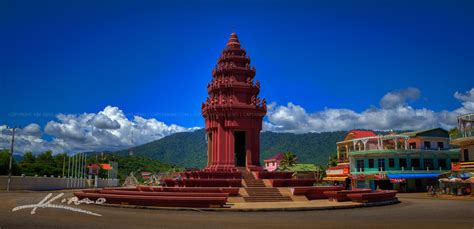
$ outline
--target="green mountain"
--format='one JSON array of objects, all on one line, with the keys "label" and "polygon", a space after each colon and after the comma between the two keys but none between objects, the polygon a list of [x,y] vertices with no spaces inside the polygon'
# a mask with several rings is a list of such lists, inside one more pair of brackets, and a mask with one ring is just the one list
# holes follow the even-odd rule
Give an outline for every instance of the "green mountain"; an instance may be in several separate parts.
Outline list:
[{"label": "green mountain", "polygon": [[[336,142],[344,139],[348,131],[339,131],[335,132],[311,133],[299,134],[285,133],[261,132],[261,160],[282,152],[293,151],[298,157],[298,162],[303,163],[310,163],[322,165],[326,165],[328,161],[328,157],[336,153]],[[184,132],[173,134],[158,140],[128,149],[116,152],[117,154],[125,155],[131,152],[135,155],[155,159],[181,167],[191,167],[202,168],[206,165],[207,157],[207,147],[204,128],[193,132]]]}]

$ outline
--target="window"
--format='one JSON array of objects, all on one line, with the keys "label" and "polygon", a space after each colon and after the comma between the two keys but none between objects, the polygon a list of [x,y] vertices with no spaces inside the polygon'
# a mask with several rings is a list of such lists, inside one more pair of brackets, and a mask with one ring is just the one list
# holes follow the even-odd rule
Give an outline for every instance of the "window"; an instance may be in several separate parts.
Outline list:
[{"label": "window", "polygon": [[411,166],[415,168],[416,169],[420,167],[420,159],[418,158],[412,158],[411,161]]},{"label": "window", "polygon": [[433,159],[424,159],[424,165],[425,169],[433,169],[434,167],[433,163]]},{"label": "window", "polygon": [[357,160],[356,163],[357,172],[364,171],[364,160]]},{"label": "window", "polygon": [[378,161],[378,166],[380,170],[381,168],[381,171],[385,171],[385,159],[383,158],[379,158]]},{"label": "window", "polygon": [[424,149],[431,149],[431,142],[428,141],[424,141]]},{"label": "window", "polygon": [[438,149],[443,149],[444,147],[444,143],[443,142],[439,142],[437,143]]},{"label": "window", "polygon": [[368,167],[370,168],[374,168],[374,159],[369,159],[368,162]]},{"label": "window", "polygon": [[406,158],[400,158],[399,161],[399,166],[405,168],[407,167],[407,162]]},{"label": "window", "polygon": [[446,159],[438,159],[438,166],[443,169],[447,168],[446,167]]},{"label": "window", "polygon": [[469,156],[469,154],[468,149],[464,149],[463,152],[463,157],[464,161],[470,161]]},{"label": "window", "polygon": [[391,168],[395,167],[395,159],[393,158],[389,158],[389,167]]},{"label": "window", "polygon": [[416,143],[414,142],[410,143],[409,144],[409,149],[416,149]]}]

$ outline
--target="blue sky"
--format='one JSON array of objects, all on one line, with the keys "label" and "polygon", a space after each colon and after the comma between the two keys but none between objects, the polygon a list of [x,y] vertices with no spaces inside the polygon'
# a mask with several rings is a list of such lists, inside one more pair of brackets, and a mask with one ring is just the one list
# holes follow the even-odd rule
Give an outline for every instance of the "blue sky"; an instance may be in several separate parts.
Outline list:
[{"label": "blue sky", "polygon": [[[474,41],[474,1],[255,1],[1,1],[0,6],[1,39],[0,46],[0,90],[4,94],[0,99],[0,124],[26,126],[32,123],[39,125],[40,136],[48,142],[64,133],[65,125],[45,130],[48,122],[66,123],[56,115],[67,114],[79,116],[84,113],[98,113],[108,107],[117,108],[130,120],[136,115],[148,120],[154,119],[165,124],[186,128],[204,126],[199,107],[207,96],[206,87],[211,78],[211,71],[231,32],[236,32],[257,70],[256,77],[262,84],[261,96],[271,104],[266,124],[267,130],[294,132],[324,131],[353,128],[393,128],[408,126],[419,116],[402,117],[371,126],[365,121],[331,126],[313,123],[339,121],[346,115],[362,116],[371,110],[385,111],[381,98],[395,98],[401,108],[409,108],[416,114],[427,110],[437,116],[418,127],[451,126],[453,121],[440,120],[448,114],[469,111],[474,93]],[[339,112],[336,120],[328,116],[331,111]],[[83,128],[79,134],[86,134],[90,131]],[[184,130],[171,128],[170,132]]]}]

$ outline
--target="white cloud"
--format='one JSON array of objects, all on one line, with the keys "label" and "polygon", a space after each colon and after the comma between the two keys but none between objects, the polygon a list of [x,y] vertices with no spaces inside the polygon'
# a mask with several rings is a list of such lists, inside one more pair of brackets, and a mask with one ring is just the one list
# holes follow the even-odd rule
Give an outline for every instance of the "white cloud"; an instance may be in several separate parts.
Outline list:
[{"label": "white cloud", "polygon": [[[464,93],[456,92],[453,96],[460,101],[462,106],[452,111],[435,111],[424,108],[414,108],[408,105],[409,101],[417,99],[421,93],[417,88],[408,88],[402,90],[389,92],[380,99],[380,107],[376,108],[372,107],[361,112],[357,112],[349,109],[341,109],[329,108],[312,113],[307,111],[302,107],[290,102],[286,106],[273,103],[268,103],[268,112],[263,125],[264,131],[286,132],[297,133],[345,130],[357,128],[381,130],[396,129],[422,129],[435,127],[450,128],[456,125],[456,117],[461,114],[474,112],[474,88]],[[153,118],[147,119],[136,115],[130,119],[126,117],[123,111],[116,107],[108,106],[98,113],[86,113],[78,115],[61,114],[56,116],[56,120],[46,123],[43,132],[38,124],[32,123],[17,131],[15,143],[15,152],[42,152],[51,149],[54,153],[111,150],[117,150],[153,141],[174,133],[193,130],[198,128],[187,128],[172,124],[168,125]],[[0,126],[0,148],[10,148],[11,132],[5,125]],[[43,138],[45,133],[53,137],[49,142]]]},{"label": "white cloud", "polygon": [[[47,150],[52,150],[56,153],[67,152],[99,151],[102,150],[117,150],[153,141],[174,133],[192,130],[196,128],[187,128],[175,125],[168,125],[153,118],[148,119],[138,116],[134,116],[131,120],[126,117],[123,111],[116,107],[108,106],[98,113],[86,113],[78,115],[69,115],[61,114],[56,116],[57,120],[48,122],[44,128],[44,132],[54,138],[50,141],[47,141],[42,138],[42,133],[39,125],[35,124],[31,124],[19,130],[16,135],[15,146],[15,152],[24,152],[28,151],[37,152],[41,152]],[[0,126],[0,148],[9,148],[11,133],[5,126]]]},{"label": "white cloud", "polygon": [[421,94],[420,90],[416,88],[411,87],[409,88],[408,88],[397,91],[390,92],[384,95],[380,101],[380,106],[383,108],[388,109],[406,105],[408,100],[413,100],[417,99],[420,95]]},{"label": "white cloud", "polygon": [[457,113],[465,114],[466,113],[473,112],[474,110],[474,88],[471,89],[471,90],[464,93],[456,92],[454,95],[454,97],[461,101],[462,101],[462,104],[464,106],[456,110]]},{"label": "white cloud", "polygon": [[369,108],[361,112],[356,112],[349,109],[341,109],[327,108],[323,110],[312,113],[307,112],[303,107],[294,104],[290,102],[285,106],[272,103],[268,106],[267,120],[263,126],[265,131],[300,133],[309,132],[317,132],[343,130],[347,130],[356,128],[380,130],[399,129],[409,129],[413,130],[437,127],[447,128],[453,128],[456,124],[456,117],[461,114],[474,112],[474,88],[465,93],[456,92],[453,96],[462,102],[462,107],[452,111],[441,111],[437,112],[426,108],[417,109],[408,105],[408,101],[417,99],[421,93],[417,88],[409,88],[401,90],[390,92],[383,96],[380,102],[380,108]]}]

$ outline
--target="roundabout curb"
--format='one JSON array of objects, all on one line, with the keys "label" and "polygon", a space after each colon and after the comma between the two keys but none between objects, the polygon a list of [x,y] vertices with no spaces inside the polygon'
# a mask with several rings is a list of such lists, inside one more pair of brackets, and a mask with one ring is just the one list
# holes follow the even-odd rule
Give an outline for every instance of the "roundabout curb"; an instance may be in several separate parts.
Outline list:
[{"label": "roundabout curb", "polygon": [[99,206],[121,208],[140,209],[161,210],[184,211],[214,212],[274,212],[297,211],[312,211],[331,210],[352,209],[357,208],[374,207],[378,207],[392,205],[397,204],[402,202],[395,198],[394,200],[378,202],[368,203],[363,203],[355,205],[344,205],[332,206],[310,207],[293,207],[273,208],[194,208],[172,207],[159,207],[147,206],[127,205],[107,204],[97,205]]}]

